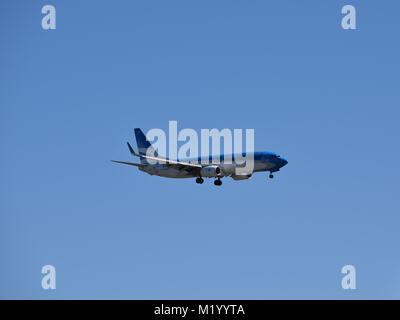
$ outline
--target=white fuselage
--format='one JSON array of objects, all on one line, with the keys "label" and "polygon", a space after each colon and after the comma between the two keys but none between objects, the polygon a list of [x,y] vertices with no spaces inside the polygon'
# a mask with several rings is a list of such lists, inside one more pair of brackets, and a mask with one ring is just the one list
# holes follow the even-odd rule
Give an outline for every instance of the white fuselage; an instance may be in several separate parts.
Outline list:
[{"label": "white fuselage", "polygon": [[[149,164],[146,166],[139,169],[151,175],[155,175],[163,177],[174,178],[193,178],[199,175],[175,167],[163,164]],[[222,161],[218,163],[210,163],[209,166],[217,165],[221,169],[221,173],[219,176],[221,177],[234,175],[237,167],[238,168],[242,166],[237,165],[235,161],[231,161],[226,164]],[[254,166],[252,170],[248,174],[250,175],[254,172],[263,171],[267,171],[272,169],[277,165],[273,162],[271,162],[264,160],[254,160]]]}]

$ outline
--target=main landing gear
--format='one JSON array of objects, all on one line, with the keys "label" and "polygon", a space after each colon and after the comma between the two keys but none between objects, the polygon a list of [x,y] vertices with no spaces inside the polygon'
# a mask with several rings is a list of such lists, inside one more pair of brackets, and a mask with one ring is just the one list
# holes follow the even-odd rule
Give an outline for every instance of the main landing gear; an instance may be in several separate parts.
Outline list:
[{"label": "main landing gear", "polygon": [[274,178],[274,175],[271,173],[270,172],[269,178],[272,179]]},{"label": "main landing gear", "polygon": [[[220,178],[216,178],[218,179],[214,180],[214,184],[217,186],[221,186],[222,184],[222,180],[221,182]],[[199,178],[196,178],[196,183],[198,184],[202,184],[204,181],[205,180],[201,177],[197,177]]]},{"label": "main landing gear", "polygon": [[202,184],[204,181],[204,179],[200,177],[196,178],[196,183],[198,184]]},{"label": "main landing gear", "polygon": [[214,180],[214,184],[217,186],[221,186],[222,184],[222,182],[219,177],[217,180]]}]

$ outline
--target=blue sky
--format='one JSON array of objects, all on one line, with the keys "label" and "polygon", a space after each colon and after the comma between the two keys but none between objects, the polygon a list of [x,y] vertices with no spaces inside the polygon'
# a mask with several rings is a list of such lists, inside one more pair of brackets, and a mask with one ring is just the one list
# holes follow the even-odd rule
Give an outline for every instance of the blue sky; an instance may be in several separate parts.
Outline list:
[{"label": "blue sky", "polygon": [[[33,299],[104,298],[117,299],[317,299],[400,298],[399,211],[399,105],[400,44],[398,40],[400,4],[394,1],[206,1],[2,1],[0,8],[0,255],[0,297]],[[134,142],[133,127],[168,129],[168,120],[177,120],[179,129],[188,128],[255,128],[255,149],[276,152],[288,159],[289,163],[272,181],[263,172],[246,181],[225,180],[222,187],[216,188],[210,179],[198,186],[192,179],[178,180],[149,176],[131,167],[112,164],[109,159],[133,161],[124,142]],[[350,3],[357,8],[357,30],[346,31],[341,28],[341,7]],[[57,12],[57,30],[45,31],[41,28],[41,7],[46,4],[55,5]],[[357,289],[353,291],[341,289],[341,267],[348,264],[355,265],[357,272]],[[55,265],[57,273],[57,289],[46,291],[41,288],[41,267],[47,264]]]}]

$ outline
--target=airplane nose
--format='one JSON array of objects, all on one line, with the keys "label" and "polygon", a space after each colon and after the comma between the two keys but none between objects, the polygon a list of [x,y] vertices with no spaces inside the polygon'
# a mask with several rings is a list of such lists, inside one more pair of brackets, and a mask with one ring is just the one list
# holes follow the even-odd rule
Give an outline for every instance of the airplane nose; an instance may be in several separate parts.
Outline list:
[{"label": "airplane nose", "polygon": [[280,158],[280,167],[281,167],[285,166],[288,162],[286,159],[282,158]]}]

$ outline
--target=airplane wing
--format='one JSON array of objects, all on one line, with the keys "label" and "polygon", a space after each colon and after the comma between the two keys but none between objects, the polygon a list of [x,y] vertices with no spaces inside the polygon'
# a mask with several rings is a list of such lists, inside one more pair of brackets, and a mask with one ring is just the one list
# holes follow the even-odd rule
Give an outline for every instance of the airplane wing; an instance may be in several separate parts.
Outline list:
[{"label": "airplane wing", "polygon": [[129,165],[140,167],[142,167],[146,166],[146,164],[142,164],[127,162],[121,161],[111,160],[111,162],[119,163]]},{"label": "airplane wing", "polygon": [[132,155],[149,160],[161,163],[169,166],[174,167],[185,170],[191,172],[196,172],[201,170],[202,166],[199,164],[195,164],[187,162],[169,160],[169,159],[157,157],[152,157],[136,153],[129,143],[127,141],[128,147]]}]

